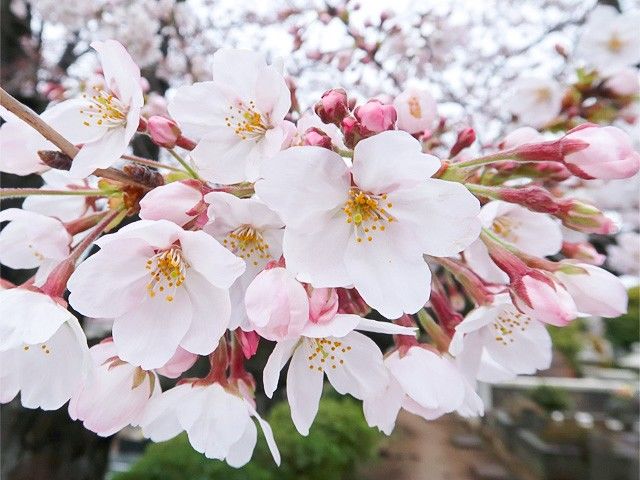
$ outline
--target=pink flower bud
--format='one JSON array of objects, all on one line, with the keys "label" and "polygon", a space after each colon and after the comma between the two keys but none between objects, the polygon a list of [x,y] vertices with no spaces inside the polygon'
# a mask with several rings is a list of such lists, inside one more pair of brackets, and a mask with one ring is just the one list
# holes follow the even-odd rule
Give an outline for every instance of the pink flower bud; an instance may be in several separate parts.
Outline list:
[{"label": "pink flower bud", "polygon": [[238,329],[236,332],[236,337],[240,344],[244,357],[248,359],[254,356],[257,350],[259,343],[260,338],[258,334],[254,331],[246,332],[242,330]]},{"label": "pink flower bud", "polygon": [[583,142],[587,144],[586,148],[566,154],[564,158],[564,162],[568,169],[576,176],[587,179],[597,178],[602,179],[617,179],[628,178],[636,174],[640,169],[640,154],[634,151],[631,140],[628,135],[618,128],[610,126],[600,127],[593,125],[572,130],[563,138],[566,140]]},{"label": "pink flower bud", "polygon": [[575,153],[588,147],[588,143],[576,138],[572,139],[566,137],[557,140],[538,143],[529,143],[518,146],[514,151],[516,158],[528,161],[549,161],[562,162],[568,154]]},{"label": "pink flower bud", "polygon": [[450,157],[454,157],[464,149],[469,147],[474,143],[476,139],[476,135],[474,129],[469,127],[464,129],[459,132],[456,142],[451,149],[450,153]]},{"label": "pink flower bud", "polygon": [[174,148],[178,139],[182,132],[175,122],[167,118],[159,116],[151,116],[147,122],[147,129],[154,143],[165,148]]},{"label": "pink flower bud", "polygon": [[316,146],[331,149],[332,145],[332,141],[330,137],[317,128],[313,127],[307,130],[304,135],[304,144],[307,145]]},{"label": "pink flower bud", "polygon": [[599,253],[596,250],[590,243],[586,242],[583,243],[579,242],[563,242],[561,252],[565,257],[581,261],[589,264],[598,266],[603,264],[606,259],[606,256]]},{"label": "pink flower bud", "polygon": [[380,133],[380,132],[393,129],[397,118],[397,113],[394,105],[386,105],[378,100],[370,100],[366,103],[356,108],[354,112],[356,118],[363,127],[371,134]]},{"label": "pink flower bud", "polygon": [[515,203],[524,206],[532,211],[555,214],[560,210],[560,206],[556,203],[555,199],[547,189],[534,185],[517,188],[504,188],[500,189],[500,199],[510,203]]},{"label": "pink flower bud", "polygon": [[344,89],[339,88],[326,91],[322,96],[320,101],[316,103],[314,109],[316,113],[324,123],[333,123],[337,125],[342,121],[349,112],[347,95]]},{"label": "pink flower bud", "polygon": [[353,117],[349,116],[344,118],[341,124],[341,128],[343,132],[345,145],[350,148],[354,148],[360,139],[364,138],[365,134],[365,130],[363,126]]},{"label": "pink flower bud", "polygon": [[571,296],[564,287],[557,283],[549,276],[540,271],[531,269],[530,273],[511,283],[511,293],[514,303],[518,309],[526,315],[548,324],[559,326],[565,326],[578,315],[577,308]]},{"label": "pink flower bud", "polygon": [[600,210],[593,206],[570,198],[561,204],[561,210],[556,215],[566,227],[579,231],[587,233],[595,233],[608,235],[617,232],[617,227],[614,222],[603,214]]},{"label": "pink flower bud", "polygon": [[169,378],[178,378],[183,373],[193,366],[198,359],[198,355],[189,352],[180,347],[178,347],[174,355],[163,367],[156,369],[156,373]]},{"label": "pink flower bud", "polygon": [[332,320],[335,316],[338,310],[338,296],[335,289],[329,288],[311,288],[309,294],[309,321],[316,323],[325,323]]}]

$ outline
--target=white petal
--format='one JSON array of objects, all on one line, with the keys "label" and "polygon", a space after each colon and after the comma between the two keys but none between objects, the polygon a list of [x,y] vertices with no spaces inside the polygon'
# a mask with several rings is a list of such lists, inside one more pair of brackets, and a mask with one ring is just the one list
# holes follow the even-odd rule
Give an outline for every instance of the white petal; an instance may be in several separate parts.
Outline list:
[{"label": "white petal", "polygon": [[406,335],[415,336],[419,328],[402,326],[389,322],[373,320],[359,317],[358,325],[355,327],[357,330],[369,332],[378,333],[397,335]]},{"label": "white petal", "polygon": [[179,87],[168,105],[168,110],[171,115],[179,124],[184,133],[189,136],[202,137],[209,133],[211,128],[224,126],[224,118],[228,108],[228,101],[220,89],[214,82],[197,82],[192,85]]},{"label": "white petal", "polygon": [[109,88],[124,102],[128,105],[141,106],[143,102],[143,98],[142,89],[140,83],[140,70],[126,50],[120,43],[114,40],[107,40],[105,41],[95,41],[91,43],[91,47],[97,51],[100,59],[102,69]]},{"label": "white petal", "polygon": [[109,167],[115,163],[125,151],[130,139],[126,134],[125,129],[119,127],[111,130],[102,137],[92,142],[85,144],[74,158],[70,170],[71,174],[79,178],[86,177],[93,173],[96,169]]},{"label": "white petal", "polygon": [[277,387],[281,371],[291,356],[299,342],[299,339],[291,339],[276,343],[274,349],[269,357],[263,370],[263,387],[267,396],[271,398]]},{"label": "white petal", "polygon": [[269,449],[273,457],[276,464],[280,467],[281,460],[281,456],[274,438],[272,430],[269,424],[261,417],[250,403],[246,402],[247,407],[250,413],[258,422],[262,430]]},{"label": "white petal", "polygon": [[346,314],[336,314],[331,321],[323,323],[318,323],[308,322],[302,333],[306,337],[314,338],[333,337],[343,337],[357,328],[362,319],[358,315]]},{"label": "white petal", "polygon": [[317,413],[322,392],[324,373],[316,369],[310,369],[307,361],[305,348],[298,348],[294,351],[287,375],[287,396],[290,406],[292,419],[296,428],[301,435],[307,436],[310,428]]},{"label": "white petal", "polygon": [[255,141],[251,139],[243,140],[228,126],[211,127],[206,136],[202,138],[196,147],[190,154],[201,176],[210,182],[226,184],[238,183],[245,181],[255,181],[257,177],[248,175],[249,164],[252,151],[256,146]]},{"label": "white petal", "polygon": [[253,422],[247,422],[243,435],[236,443],[231,446],[225,460],[231,467],[238,468],[242,467],[250,461],[257,441],[257,428]]},{"label": "white petal", "polygon": [[173,301],[167,301],[164,296],[157,295],[153,298],[147,298],[136,308],[115,319],[113,326],[113,338],[120,358],[128,362],[141,367],[146,370],[162,367],[174,354],[181,340],[188,330],[192,320],[192,305],[188,294],[184,288],[178,287],[173,296]]},{"label": "white petal", "polygon": [[354,159],[352,171],[355,183],[364,190],[374,193],[388,193],[399,188],[410,188],[418,185],[437,172],[441,165],[440,161],[432,155],[422,153],[420,142],[406,132],[396,130],[383,132],[358,142],[354,151]]},{"label": "white petal", "polygon": [[177,417],[177,410],[183,397],[189,394],[193,387],[189,384],[182,384],[168,390],[150,400],[146,408],[140,423],[145,437],[150,439],[155,442],[165,441],[178,435],[183,429],[180,424]]}]

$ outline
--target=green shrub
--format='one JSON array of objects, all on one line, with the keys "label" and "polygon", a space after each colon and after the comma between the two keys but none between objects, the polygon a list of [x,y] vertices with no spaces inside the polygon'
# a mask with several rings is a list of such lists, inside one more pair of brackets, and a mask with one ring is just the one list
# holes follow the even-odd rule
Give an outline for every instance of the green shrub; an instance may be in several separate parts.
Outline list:
[{"label": "green shrub", "polygon": [[614,347],[629,350],[632,344],[640,341],[640,323],[638,319],[640,318],[640,287],[634,287],[629,290],[629,301],[628,310],[626,314],[617,318],[606,320],[606,324],[605,335]]},{"label": "green shrub", "polygon": [[571,366],[576,372],[580,372],[580,366],[578,360],[578,355],[585,343],[585,333],[586,328],[582,320],[577,319],[563,327],[559,327],[548,325],[547,328],[552,340],[553,347],[564,355]]},{"label": "green shrub", "polygon": [[529,391],[529,396],[533,401],[547,412],[557,411],[564,411],[569,410],[572,406],[572,400],[568,392],[559,388],[545,385],[541,385]]},{"label": "green shrub", "polygon": [[364,420],[360,403],[350,398],[322,398],[318,414],[308,437],[302,437],[295,429],[291,420],[289,407],[286,402],[280,402],[274,406],[268,417],[282,456],[282,465],[278,468],[275,464],[261,435],[251,462],[241,469],[235,469],[220,461],[208,459],[191,448],[185,433],[167,442],[149,445],[141,459],[127,472],[116,475],[113,480],[328,480],[343,480],[355,478],[353,472],[357,465],[371,459],[375,455],[381,436],[376,430],[369,428]]}]

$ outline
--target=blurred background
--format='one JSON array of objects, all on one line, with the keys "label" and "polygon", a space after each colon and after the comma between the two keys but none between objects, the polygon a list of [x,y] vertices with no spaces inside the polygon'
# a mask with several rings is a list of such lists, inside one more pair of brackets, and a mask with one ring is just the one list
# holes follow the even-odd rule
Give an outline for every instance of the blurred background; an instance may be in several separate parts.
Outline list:
[{"label": "blurred background", "polygon": [[[283,61],[298,113],[309,109],[327,88],[344,87],[352,98],[390,100],[408,86],[427,87],[437,102],[440,121],[432,148],[453,143],[457,130],[474,127],[479,150],[495,147],[502,137],[526,120],[515,116],[508,93],[522,76],[535,75],[567,88],[588,80],[580,76],[581,60],[572,55],[588,16],[600,3],[625,12],[640,8],[639,1],[553,0],[421,0],[302,1],[172,0],[1,0],[0,23],[1,58],[0,85],[39,113],[49,104],[86,88],[99,73],[89,45],[92,40],[114,38],[125,45],[147,78],[145,115],[162,115],[175,86],[211,79],[211,55],[220,47],[240,47],[262,51],[270,61]],[[633,480],[638,478],[639,378],[640,364],[639,301],[640,238],[638,234],[639,178],[608,182],[591,181],[572,185],[575,195],[595,203],[615,219],[621,229],[617,237],[590,237],[599,254],[608,254],[606,268],[623,277],[630,294],[629,314],[617,319],[583,318],[562,329],[550,327],[554,343],[553,367],[539,375],[481,388],[487,414],[474,422],[451,415],[430,423],[403,412],[393,435],[387,437],[365,426],[360,404],[327,390],[309,438],[299,437],[293,426],[282,393],[266,415],[283,455],[283,466],[277,470],[261,439],[251,463],[239,471],[195,453],[183,437],[147,447],[137,429],[130,428],[111,438],[101,438],[70,421],[65,408],[55,412],[23,410],[16,402],[1,406],[1,477],[10,480],[33,479],[200,480],[378,479],[481,480]],[[637,96],[623,105],[611,105],[578,89],[582,117],[622,127],[638,142]],[[40,177],[1,176],[2,186],[40,186]],[[157,159],[157,148],[141,136],[133,144],[135,154]],[[572,126],[562,113],[546,130],[562,130]],[[28,275],[3,268],[2,277],[17,283]],[[267,348],[250,362],[263,366]],[[19,201],[5,201],[2,209],[19,205]],[[93,343],[101,339],[101,328],[95,328]]]}]

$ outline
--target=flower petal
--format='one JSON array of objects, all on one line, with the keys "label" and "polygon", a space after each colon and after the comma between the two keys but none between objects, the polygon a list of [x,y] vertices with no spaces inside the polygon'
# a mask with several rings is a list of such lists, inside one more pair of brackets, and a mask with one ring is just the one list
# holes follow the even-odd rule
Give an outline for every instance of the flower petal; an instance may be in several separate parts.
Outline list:
[{"label": "flower petal", "polygon": [[294,424],[299,433],[304,436],[308,435],[310,427],[316,417],[322,392],[324,373],[320,370],[314,369],[310,369],[307,361],[305,349],[298,348],[294,351],[287,375],[287,396],[291,410],[291,416]]}]

